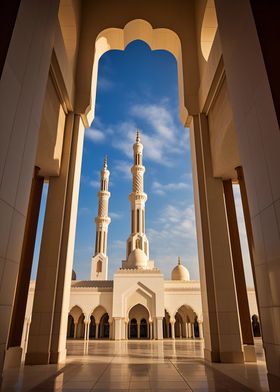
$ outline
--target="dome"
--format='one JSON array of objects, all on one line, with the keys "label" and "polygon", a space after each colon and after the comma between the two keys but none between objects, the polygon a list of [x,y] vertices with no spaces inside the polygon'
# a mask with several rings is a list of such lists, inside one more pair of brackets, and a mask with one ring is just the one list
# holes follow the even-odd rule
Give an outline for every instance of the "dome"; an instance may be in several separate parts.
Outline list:
[{"label": "dome", "polygon": [[190,279],[190,275],[188,269],[181,264],[180,258],[178,258],[178,264],[172,271],[171,275],[171,279],[174,280],[189,281]]},{"label": "dome", "polygon": [[130,254],[128,258],[128,264],[130,268],[146,268],[148,259],[146,254],[145,254],[143,250],[139,249],[134,249]]}]

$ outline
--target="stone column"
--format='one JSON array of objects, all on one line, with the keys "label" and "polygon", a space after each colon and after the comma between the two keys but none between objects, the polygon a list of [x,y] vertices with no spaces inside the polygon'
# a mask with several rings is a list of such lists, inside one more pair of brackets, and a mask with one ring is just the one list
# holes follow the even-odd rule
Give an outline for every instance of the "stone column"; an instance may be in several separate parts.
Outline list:
[{"label": "stone column", "polygon": [[224,200],[223,185],[222,181],[213,177],[209,135],[208,128],[208,121],[206,115],[201,114],[193,117],[190,131],[194,189],[198,247],[200,275],[204,328],[205,345],[204,354],[206,359],[216,362],[243,362],[244,358],[242,348],[237,307],[229,238]]},{"label": "stone column", "polygon": [[66,336],[68,312],[69,307],[71,286],[73,263],[76,227],[81,170],[84,135],[84,127],[79,115],[74,115],[73,129],[72,138],[67,186],[61,243],[56,290],[54,316],[51,340],[51,344],[50,363],[58,363],[66,359]]},{"label": "stone column", "polygon": [[188,335],[191,340],[192,337],[192,327],[190,321],[188,324]]},{"label": "stone column", "polygon": [[243,346],[245,361],[256,361],[253,336],[251,323],[249,305],[244,271],[242,254],[236,212],[233,191],[231,180],[223,181],[227,214],[229,231],[231,244],[231,248],[235,281],[237,295],[239,314],[241,327]]},{"label": "stone column", "polygon": [[115,340],[121,340],[122,338],[122,325],[121,320],[122,322],[121,318],[114,318],[115,322]]},{"label": "stone column", "polygon": [[110,320],[109,323],[109,339],[112,340],[113,338],[113,320]]},{"label": "stone column", "polygon": [[150,339],[153,339],[153,322],[151,321],[149,321],[149,325],[150,333],[149,332]]},{"label": "stone column", "polygon": [[163,338],[162,320],[162,318],[158,318],[157,316],[156,320],[156,324],[157,336],[156,338],[159,340],[162,340]]},{"label": "stone column", "polygon": [[188,326],[188,322],[186,322],[185,325],[186,334],[186,338],[189,338],[189,333]]},{"label": "stone column", "polygon": [[86,321],[84,321],[84,340],[88,340],[88,322]]},{"label": "stone column", "polygon": [[19,271],[18,275],[16,292],[14,302],[13,311],[8,343],[8,350],[5,359],[5,368],[12,367],[19,367],[21,363],[22,351],[21,344],[26,308],[33,258],[38,220],[40,208],[44,178],[38,175],[40,169],[35,166],[32,182],[25,228]]},{"label": "stone column", "polygon": [[195,337],[194,324],[195,323],[191,323],[192,336],[193,340]]},{"label": "stone column", "polygon": [[175,339],[175,320],[170,320],[171,326],[171,338],[174,339]]},{"label": "stone column", "polygon": [[200,321],[198,322],[199,328],[199,338],[202,339],[203,339],[203,325],[202,321]]},{"label": "stone column", "polygon": [[[0,137],[0,179],[0,236],[1,240],[0,253],[0,268],[2,272],[2,278],[0,284],[0,310],[2,323],[0,329],[0,374],[1,374],[8,342],[9,330],[11,323],[13,304],[17,282],[30,192],[35,161],[40,122],[46,87],[57,27],[58,0],[43,2],[21,0],[3,69],[1,76],[0,91],[1,108],[0,125],[1,130]],[[19,53],[24,53],[19,59]]]},{"label": "stone column", "polygon": [[140,336],[140,325],[141,324],[137,323],[137,337],[139,340]]},{"label": "stone column", "polygon": [[82,134],[79,115],[67,114],[60,171],[59,177],[50,177],[46,210],[41,245],[39,262],[36,283],[30,331],[30,336],[26,358],[26,364],[46,364],[50,362],[55,363],[66,359],[66,335],[70,294],[74,240],[76,220],[78,189],[81,162]]},{"label": "stone column", "polygon": [[74,339],[77,339],[77,334],[78,322],[74,322]]},{"label": "stone column", "polygon": [[99,326],[100,324],[96,322],[95,337],[95,339],[98,339],[99,337]]}]

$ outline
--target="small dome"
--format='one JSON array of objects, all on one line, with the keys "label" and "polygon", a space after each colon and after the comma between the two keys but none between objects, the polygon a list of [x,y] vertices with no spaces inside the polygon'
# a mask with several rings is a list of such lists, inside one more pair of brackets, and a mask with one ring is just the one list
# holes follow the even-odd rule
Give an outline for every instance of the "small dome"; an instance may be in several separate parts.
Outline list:
[{"label": "small dome", "polygon": [[171,275],[171,279],[174,280],[189,281],[190,279],[190,275],[188,269],[181,264],[180,258],[178,258],[178,264],[172,271]]},{"label": "small dome", "polygon": [[72,268],[72,280],[76,280],[76,274],[74,270]]},{"label": "small dome", "polygon": [[146,254],[145,254],[143,250],[139,249],[134,249],[130,254],[128,258],[128,264],[130,268],[146,268],[148,259]]}]

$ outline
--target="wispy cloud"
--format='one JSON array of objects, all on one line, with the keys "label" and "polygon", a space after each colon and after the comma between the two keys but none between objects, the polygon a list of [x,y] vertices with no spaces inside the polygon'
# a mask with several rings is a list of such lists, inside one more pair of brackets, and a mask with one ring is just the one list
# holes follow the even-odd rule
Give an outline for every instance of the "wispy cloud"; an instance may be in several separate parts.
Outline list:
[{"label": "wispy cloud", "polygon": [[153,193],[160,195],[164,195],[168,192],[171,191],[175,191],[183,189],[191,189],[191,186],[187,183],[183,182],[173,183],[161,184],[160,182],[156,181],[155,180],[152,184],[152,189]]},{"label": "wispy cloud", "polygon": [[141,128],[141,141],[144,146],[144,153],[145,159],[158,163],[164,166],[174,166],[174,158],[176,154],[181,154],[186,151],[188,142],[188,134],[187,130],[183,129],[176,123],[174,114],[168,106],[168,100],[164,100],[158,104],[138,104],[132,105],[128,112],[129,116],[126,120],[120,123],[107,127],[105,133],[111,137],[113,147],[119,150],[128,157],[132,157],[132,145],[135,141],[135,132],[139,122],[144,123],[143,130]]},{"label": "wispy cloud", "polygon": [[109,215],[111,218],[117,220],[122,219],[123,215],[123,214],[115,212],[110,212]]},{"label": "wispy cloud", "polygon": [[105,77],[99,77],[98,80],[98,89],[104,92],[106,92],[112,90],[114,87],[114,83],[109,79]]},{"label": "wispy cloud", "polygon": [[94,128],[87,128],[85,131],[85,137],[90,140],[97,143],[102,142],[105,140],[105,134],[101,130]]},{"label": "wispy cloud", "polygon": [[132,177],[131,172],[131,162],[126,161],[122,160],[118,160],[113,163],[114,171],[115,172],[119,173],[122,177],[122,178],[131,180]]},{"label": "wispy cloud", "polygon": [[94,188],[99,189],[100,187],[100,181],[94,180],[90,180],[89,183],[90,186]]}]

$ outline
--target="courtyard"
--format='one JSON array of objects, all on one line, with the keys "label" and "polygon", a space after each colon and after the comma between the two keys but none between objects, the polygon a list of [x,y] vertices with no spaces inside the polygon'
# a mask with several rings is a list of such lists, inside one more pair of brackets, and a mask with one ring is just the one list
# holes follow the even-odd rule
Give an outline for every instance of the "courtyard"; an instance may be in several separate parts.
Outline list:
[{"label": "courtyard", "polygon": [[140,340],[118,341],[100,340],[87,342],[74,340],[67,340],[67,359],[64,365],[25,366],[18,369],[7,369],[3,375],[3,382],[1,391],[81,391],[97,391],[101,392],[118,391],[194,391],[198,392],[207,391],[269,391],[266,376],[267,371],[263,354],[261,339],[256,339],[255,344],[257,356],[257,363],[233,364],[210,363],[203,360],[203,340],[182,340],[164,340],[160,341]]}]

